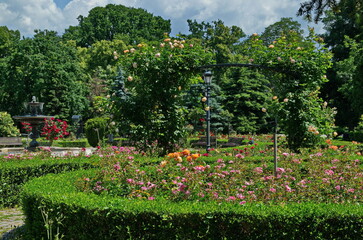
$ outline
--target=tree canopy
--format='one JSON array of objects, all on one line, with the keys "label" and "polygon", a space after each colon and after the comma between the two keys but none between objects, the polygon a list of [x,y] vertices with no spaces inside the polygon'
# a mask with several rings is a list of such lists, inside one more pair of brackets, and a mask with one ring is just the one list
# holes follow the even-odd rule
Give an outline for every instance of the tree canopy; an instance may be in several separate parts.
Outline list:
[{"label": "tree canopy", "polygon": [[96,7],[89,11],[88,16],[78,16],[79,26],[72,26],[68,28],[63,36],[64,40],[76,40],[77,45],[85,47],[90,46],[98,41],[105,40],[111,41],[115,39],[120,39],[126,42],[126,44],[135,44],[144,41],[156,41],[161,39],[164,33],[170,33],[171,29],[170,20],[165,20],[159,16],[155,16],[140,8],[131,8],[120,5],[109,4],[104,7]]}]

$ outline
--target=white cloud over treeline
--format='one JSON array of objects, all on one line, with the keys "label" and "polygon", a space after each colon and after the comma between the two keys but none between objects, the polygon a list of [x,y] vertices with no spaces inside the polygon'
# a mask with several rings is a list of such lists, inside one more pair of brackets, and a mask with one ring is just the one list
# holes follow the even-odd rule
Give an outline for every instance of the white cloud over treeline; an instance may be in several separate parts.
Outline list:
[{"label": "white cloud over treeline", "polygon": [[[301,17],[297,18],[296,13],[300,5],[303,0],[231,0],[227,1],[213,0],[70,0],[64,8],[59,8],[55,1],[65,1],[63,0],[1,0],[0,5],[0,26],[6,26],[13,30],[19,30],[23,36],[29,37],[33,35],[35,29],[47,30],[54,30],[61,34],[67,28],[71,25],[76,26],[78,23],[77,17],[80,15],[87,16],[89,11],[96,6],[104,6],[108,4],[121,4],[130,7],[142,8],[155,15],[171,20],[173,34],[188,32],[187,19],[210,22],[220,19],[228,26],[235,25],[241,27],[246,34],[251,34],[254,32],[260,33],[268,26],[278,21],[283,17],[291,17],[295,20],[300,21],[305,28],[306,24]],[[315,26],[319,32],[322,26]],[[312,26],[316,25],[311,23]]]}]

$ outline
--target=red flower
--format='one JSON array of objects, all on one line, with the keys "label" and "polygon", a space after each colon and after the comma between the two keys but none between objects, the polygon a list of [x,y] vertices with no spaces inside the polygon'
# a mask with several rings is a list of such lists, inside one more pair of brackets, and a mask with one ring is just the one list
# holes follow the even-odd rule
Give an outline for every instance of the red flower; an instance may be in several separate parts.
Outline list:
[{"label": "red flower", "polygon": [[42,130],[42,135],[45,135],[45,138],[48,140],[56,140],[60,138],[62,138],[65,136],[70,134],[66,131],[68,126],[66,121],[65,121],[58,119],[50,118],[52,119],[45,119],[45,124]]}]

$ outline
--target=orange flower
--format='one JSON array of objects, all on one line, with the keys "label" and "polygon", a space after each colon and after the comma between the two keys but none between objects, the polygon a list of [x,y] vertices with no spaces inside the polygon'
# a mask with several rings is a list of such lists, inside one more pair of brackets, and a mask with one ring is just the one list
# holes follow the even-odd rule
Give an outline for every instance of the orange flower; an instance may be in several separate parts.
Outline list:
[{"label": "orange flower", "polygon": [[327,144],[331,145],[332,144],[331,139],[327,139],[326,142]]},{"label": "orange flower", "polygon": [[191,156],[193,160],[194,158],[194,160],[200,157],[200,154],[192,154]]},{"label": "orange flower", "polygon": [[187,159],[185,159],[189,162],[190,162],[194,159],[193,158],[192,156],[187,156]]},{"label": "orange flower", "polygon": [[179,153],[169,153],[167,156],[170,158],[174,158],[180,155],[177,154]]},{"label": "orange flower", "polygon": [[338,146],[333,145],[329,147],[330,149],[337,150],[338,148]]},{"label": "orange flower", "polygon": [[183,155],[186,156],[190,155],[191,151],[190,153],[190,150],[186,149],[185,148],[182,152]]},{"label": "orange flower", "polygon": [[169,38],[164,39],[165,42],[168,42],[172,40]]}]

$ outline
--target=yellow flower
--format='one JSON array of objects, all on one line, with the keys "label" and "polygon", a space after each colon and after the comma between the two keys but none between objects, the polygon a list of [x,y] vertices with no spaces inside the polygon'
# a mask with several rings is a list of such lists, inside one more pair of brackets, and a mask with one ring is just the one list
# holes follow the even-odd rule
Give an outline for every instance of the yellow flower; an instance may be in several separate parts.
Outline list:
[{"label": "yellow flower", "polygon": [[127,80],[131,82],[132,80],[133,82],[133,77],[132,76],[128,76]]},{"label": "yellow flower", "polygon": [[204,96],[201,100],[202,102],[206,102],[207,100],[206,96],[205,98]]},{"label": "yellow flower", "polygon": [[263,111],[261,112],[267,112],[267,109],[265,108],[260,109]]},{"label": "yellow flower", "polygon": [[274,48],[274,45],[271,44],[270,46],[269,44],[269,48]]},{"label": "yellow flower", "polygon": [[277,96],[273,96],[272,98],[273,100],[277,100],[279,98]]}]

